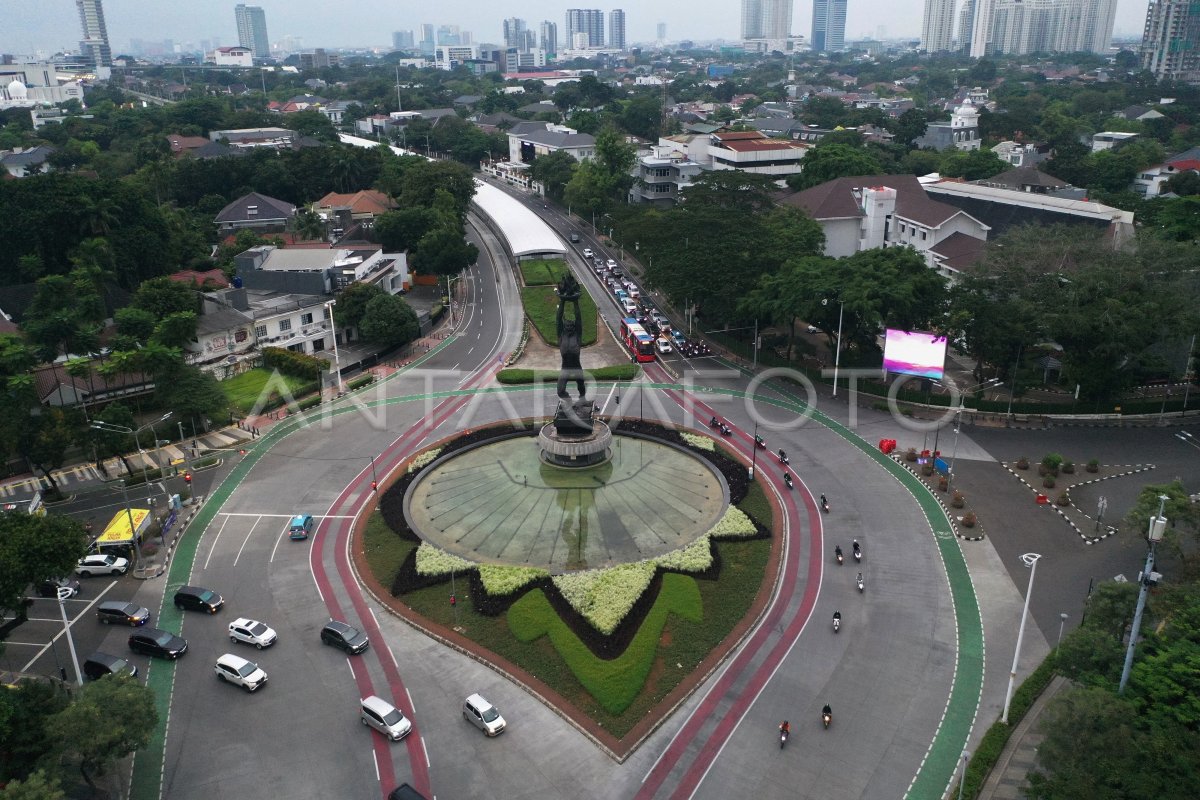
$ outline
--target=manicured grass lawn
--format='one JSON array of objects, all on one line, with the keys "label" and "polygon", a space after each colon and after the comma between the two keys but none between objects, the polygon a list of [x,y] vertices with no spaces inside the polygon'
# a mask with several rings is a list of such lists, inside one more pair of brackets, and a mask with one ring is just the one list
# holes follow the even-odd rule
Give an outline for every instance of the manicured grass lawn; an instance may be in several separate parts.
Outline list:
[{"label": "manicured grass lawn", "polygon": [[[558,346],[556,323],[558,299],[553,286],[528,286],[521,289],[522,300],[527,316],[546,342],[552,346]],[[584,346],[594,344],[597,339],[597,310],[595,302],[585,290],[580,300],[580,307],[583,321],[582,342]]]},{"label": "manicured grass lawn", "polygon": [[[518,368],[511,368],[499,371],[496,375],[498,382],[506,385],[529,384],[539,381],[546,382],[556,382],[559,374],[559,370],[534,370]],[[640,365],[630,363],[603,367],[590,371],[591,378],[598,381],[627,381],[636,379],[641,371]]]},{"label": "manicured grass lawn", "polygon": [[391,586],[400,567],[410,551],[417,546],[395,534],[388,526],[377,509],[369,517],[363,533],[364,555],[371,571],[384,586]]},{"label": "manicured grass lawn", "polygon": [[221,382],[220,385],[232,405],[244,413],[249,412],[261,399],[264,404],[271,393],[283,393],[285,389],[295,396],[299,391],[317,387],[314,382],[288,376],[263,368],[256,368]]},{"label": "manicured grass lawn", "polygon": [[528,260],[519,262],[525,286],[557,285],[568,272],[567,264],[563,261],[556,259],[546,259],[542,260]]}]

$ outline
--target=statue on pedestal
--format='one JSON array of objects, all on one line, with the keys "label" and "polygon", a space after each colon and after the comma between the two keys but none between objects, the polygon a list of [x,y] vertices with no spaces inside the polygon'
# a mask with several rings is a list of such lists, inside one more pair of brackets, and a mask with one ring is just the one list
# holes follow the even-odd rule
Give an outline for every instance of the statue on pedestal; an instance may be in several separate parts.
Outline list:
[{"label": "statue on pedestal", "polygon": [[[556,319],[561,359],[561,369],[557,384],[557,395],[560,399],[554,422],[555,428],[561,435],[591,435],[593,428],[592,419],[593,403],[586,399],[586,376],[581,364],[580,357],[582,330],[582,314],[580,305],[581,289],[574,277],[568,274],[562,280],[556,290],[559,300]],[[572,401],[567,387],[573,380],[579,396]],[[566,317],[565,312],[569,304],[573,312],[571,319]]]}]

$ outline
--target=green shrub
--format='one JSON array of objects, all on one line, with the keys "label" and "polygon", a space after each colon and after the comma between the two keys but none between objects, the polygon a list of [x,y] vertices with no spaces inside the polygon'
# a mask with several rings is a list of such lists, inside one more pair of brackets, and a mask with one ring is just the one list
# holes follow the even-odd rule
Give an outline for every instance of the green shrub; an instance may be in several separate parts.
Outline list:
[{"label": "green shrub", "polygon": [[705,535],[683,548],[677,549],[655,559],[655,563],[663,569],[691,573],[697,573],[704,572],[711,568],[714,562],[710,537]]},{"label": "green shrub", "polygon": [[148,469],[144,471],[138,470],[127,476],[124,480],[127,487],[141,484],[158,480],[162,477],[162,471],[159,469]]},{"label": "green shrub", "polygon": [[209,456],[193,461],[191,465],[191,469],[198,470],[217,465],[220,461],[219,457]]},{"label": "green shrub", "polygon": [[484,588],[488,594],[494,597],[510,595],[531,583],[549,575],[547,571],[539,568],[507,566],[487,564],[480,564],[478,568],[479,576]]},{"label": "green shrub", "polygon": [[416,570],[418,574],[423,576],[448,575],[454,572],[464,572],[468,570],[475,569],[477,565],[462,558],[448,553],[423,541],[418,548],[416,556]]},{"label": "green shrub", "polygon": [[[500,371],[497,375],[498,382],[508,385],[528,384],[537,382],[556,383],[559,374],[559,370],[534,370],[522,368],[509,368]],[[603,367],[587,371],[589,381],[627,381],[636,379],[640,375],[641,369],[637,364],[630,363]]]},{"label": "green shrub", "polygon": [[552,581],[565,600],[596,629],[606,635],[614,631],[648,587],[656,572],[656,568],[652,560],[622,564],[608,568],[582,571],[555,576]]},{"label": "green shrub", "polygon": [[323,359],[309,355],[292,351],[284,348],[267,347],[262,349],[264,367],[279,370],[282,374],[309,380],[319,380],[321,373],[329,368],[329,363]]},{"label": "green shrub", "polygon": [[773,519],[773,512],[766,495],[758,481],[752,481],[749,485],[746,495],[738,507],[757,523],[765,528],[770,529]]},{"label": "green shrub", "polygon": [[753,522],[747,514],[735,506],[730,506],[721,519],[707,534],[712,538],[742,538],[757,535],[757,530]]},{"label": "green shrub", "polygon": [[318,394],[301,400],[296,403],[296,411],[303,411],[319,405],[322,403],[322,397]]},{"label": "green shrub", "polygon": [[357,377],[351,380],[346,383],[347,390],[352,391],[361,388],[374,382],[375,376],[369,373]]},{"label": "green shrub", "polygon": [[506,617],[513,635],[523,642],[531,642],[544,635],[548,636],[555,649],[584,689],[610,714],[619,714],[627,708],[642,690],[657,654],[658,643],[669,615],[673,613],[696,622],[703,618],[701,597],[695,580],[688,576],[667,572],[662,579],[662,588],[654,605],[629,646],[621,656],[610,660],[601,659],[592,653],[558,616],[541,590],[533,590],[512,605]]},{"label": "green shrub", "polygon": [[1057,475],[1060,468],[1064,460],[1062,455],[1055,453],[1050,453],[1043,457],[1041,464],[1051,475]]}]

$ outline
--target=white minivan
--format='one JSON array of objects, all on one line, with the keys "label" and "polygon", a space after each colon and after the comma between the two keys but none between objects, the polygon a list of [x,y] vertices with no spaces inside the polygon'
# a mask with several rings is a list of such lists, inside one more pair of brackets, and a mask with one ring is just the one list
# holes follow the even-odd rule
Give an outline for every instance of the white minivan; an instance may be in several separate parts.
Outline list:
[{"label": "white minivan", "polygon": [[377,696],[372,695],[360,701],[360,714],[363,724],[373,728],[394,741],[399,741],[411,732],[412,724],[399,709],[390,703]]}]

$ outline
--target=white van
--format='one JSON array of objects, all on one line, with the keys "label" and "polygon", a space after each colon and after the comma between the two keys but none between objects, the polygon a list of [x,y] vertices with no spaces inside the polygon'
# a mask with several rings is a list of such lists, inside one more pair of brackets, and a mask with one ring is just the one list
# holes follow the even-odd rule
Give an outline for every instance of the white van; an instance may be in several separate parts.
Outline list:
[{"label": "white van", "polygon": [[394,741],[399,741],[410,733],[412,727],[411,723],[397,707],[379,697],[373,695],[360,700],[360,714],[363,724],[373,728]]}]

